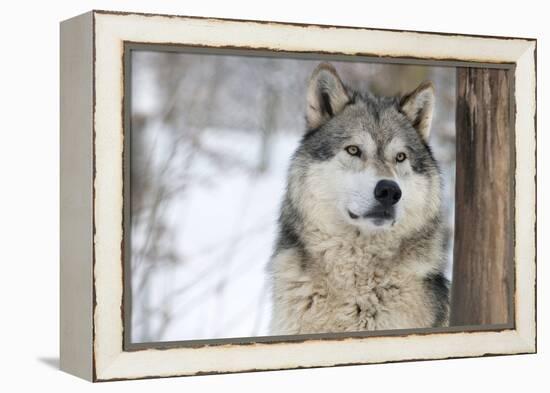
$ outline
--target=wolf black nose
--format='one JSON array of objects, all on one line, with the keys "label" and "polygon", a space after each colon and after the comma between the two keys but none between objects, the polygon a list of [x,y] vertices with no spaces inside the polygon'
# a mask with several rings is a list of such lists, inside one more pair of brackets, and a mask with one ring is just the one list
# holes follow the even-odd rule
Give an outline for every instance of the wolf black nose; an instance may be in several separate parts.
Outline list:
[{"label": "wolf black nose", "polygon": [[374,193],[376,200],[381,203],[385,207],[389,207],[395,204],[401,199],[402,193],[397,183],[393,181],[389,180],[380,180],[377,184],[375,188]]}]

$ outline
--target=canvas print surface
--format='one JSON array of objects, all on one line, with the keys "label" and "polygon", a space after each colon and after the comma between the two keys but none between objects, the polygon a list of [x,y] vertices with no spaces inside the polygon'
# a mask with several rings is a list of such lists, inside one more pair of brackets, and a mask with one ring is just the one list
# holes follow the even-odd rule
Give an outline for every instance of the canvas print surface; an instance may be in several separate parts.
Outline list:
[{"label": "canvas print surface", "polygon": [[453,239],[454,233],[456,68],[334,60],[135,50],[131,53],[130,194],[130,228],[131,342],[136,343],[433,327],[448,325],[449,289],[452,282]]}]

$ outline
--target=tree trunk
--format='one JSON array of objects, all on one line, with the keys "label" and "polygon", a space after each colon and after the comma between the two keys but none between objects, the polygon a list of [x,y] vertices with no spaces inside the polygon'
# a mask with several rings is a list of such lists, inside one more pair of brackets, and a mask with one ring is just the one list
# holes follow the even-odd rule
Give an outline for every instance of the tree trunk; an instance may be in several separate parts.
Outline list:
[{"label": "tree trunk", "polygon": [[453,279],[451,301],[451,325],[507,324],[513,320],[513,245],[514,233],[513,210],[513,171],[515,166],[513,150],[513,132],[511,124],[510,88],[511,72],[497,69],[458,67],[457,72],[456,153],[456,205]]}]

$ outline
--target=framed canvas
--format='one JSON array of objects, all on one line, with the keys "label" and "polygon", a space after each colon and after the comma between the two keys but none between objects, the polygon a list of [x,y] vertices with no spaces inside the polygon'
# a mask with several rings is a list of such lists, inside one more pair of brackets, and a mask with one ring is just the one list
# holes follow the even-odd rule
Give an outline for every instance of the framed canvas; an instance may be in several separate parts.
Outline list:
[{"label": "framed canvas", "polygon": [[536,353],[536,39],[497,37],[99,11],[95,11],[61,22],[61,341],[61,369],[91,381],[100,381],[515,354]]}]

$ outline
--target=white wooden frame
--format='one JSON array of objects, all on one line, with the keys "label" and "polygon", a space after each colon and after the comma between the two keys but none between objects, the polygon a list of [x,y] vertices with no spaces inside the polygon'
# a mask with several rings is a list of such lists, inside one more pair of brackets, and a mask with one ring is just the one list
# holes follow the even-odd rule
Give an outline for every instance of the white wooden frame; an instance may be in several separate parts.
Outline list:
[{"label": "white wooden frame", "polygon": [[[536,210],[536,128],[536,40],[518,39],[303,25],[93,11],[62,23],[61,30],[61,179],[61,368],[80,377],[95,381],[308,367],[507,354],[536,352],[536,256],[535,252]],[[123,337],[123,229],[123,55],[125,42],[244,48],[261,48],[270,50],[321,53],[357,54],[397,58],[515,64],[516,139],[515,208],[516,239],[515,250],[515,328],[494,331],[438,331],[427,334],[377,335],[329,340],[314,338],[299,342],[256,343],[249,345],[229,344],[209,346],[124,350]]]}]

